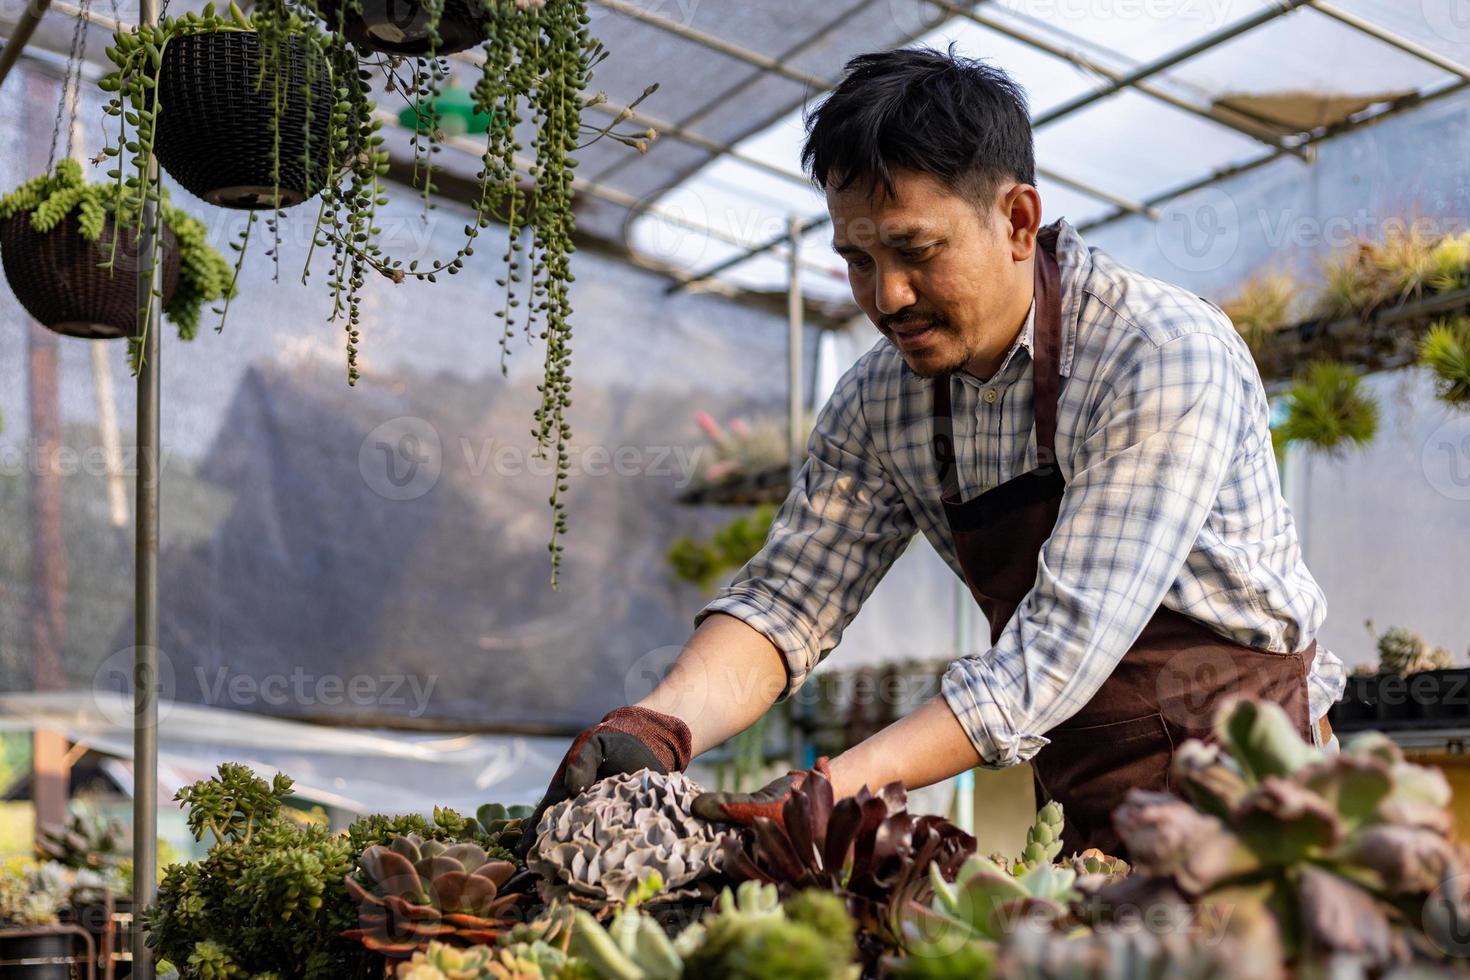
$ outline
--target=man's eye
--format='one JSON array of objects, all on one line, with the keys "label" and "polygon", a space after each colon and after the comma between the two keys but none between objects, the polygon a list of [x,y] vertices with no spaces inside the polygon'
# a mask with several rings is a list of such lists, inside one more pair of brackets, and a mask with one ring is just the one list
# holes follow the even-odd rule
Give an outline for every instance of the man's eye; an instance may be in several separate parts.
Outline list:
[{"label": "man's eye", "polygon": [[850,255],[845,258],[850,269],[861,271],[866,269],[871,265],[871,261],[867,256],[857,255]]},{"label": "man's eye", "polygon": [[901,254],[906,261],[921,261],[930,256],[937,246],[932,244],[903,250]]}]

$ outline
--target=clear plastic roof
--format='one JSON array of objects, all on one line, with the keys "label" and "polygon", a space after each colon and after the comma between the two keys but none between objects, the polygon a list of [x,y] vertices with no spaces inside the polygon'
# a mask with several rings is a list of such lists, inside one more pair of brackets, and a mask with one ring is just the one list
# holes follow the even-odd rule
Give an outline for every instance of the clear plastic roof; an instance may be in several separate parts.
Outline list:
[{"label": "clear plastic roof", "polygon": [[[1155,205],[1233,170],[1285,155],[1308,167],[1314,145],[1332,136],[1470,82],[1470,27],[1459,0],[930,0],[843,0],[827,3],[754,0],[732,5],[682,0],[592,0],[593,30],[611,52],[592,82],[609,100],[588,112],[588,123],[604,124],[654,82],[659,90],[639,105],[631,126],[654,125],[660,135],[643,156],[612,140],[599,140],[580,156],[581,228],[685,279],[714,270],[728,283],[763,290],[784,290],[789,274],[784,238],[792,217],[820,221],[826,209],[798,169],[803,111],[830,89],[850,56],[902,45],[949,46],[1004,68],[1026,88],[1035,123],[1039,183],[1048,218],[1064,216],[1083,228],[1135,212],[1156,217]],[[802,238],[803,290],[817,299],[846,300],[845,275],[820,225]],[[76,0],[55,0],[31,48],[65,52]],[[469,140],[441,153],[441,162],[469,177],[477,167],[476,146]],[[93,18],[136,19],[136,0],[91,2]],[[467,85],[478,70],[473,53],[458,57],[453,68]],[[406,155],[407,133],[398,133],[389,146]],[[107,39],[98,35],[88,54],[98,58]],[[382,93],[384,111],[399,109],[392,94]],[[177,0],[173,14],[196,0]]]}]

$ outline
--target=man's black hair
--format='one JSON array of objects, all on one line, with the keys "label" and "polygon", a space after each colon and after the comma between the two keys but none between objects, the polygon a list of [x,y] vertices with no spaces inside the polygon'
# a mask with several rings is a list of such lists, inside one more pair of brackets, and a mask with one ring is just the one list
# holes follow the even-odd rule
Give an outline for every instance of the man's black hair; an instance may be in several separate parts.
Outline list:
[{"label": "man's black hair", "polygon": [[846,64],[843,78],[832,94],[805,118],[807,134],[800,162],[820,190],[831,181],[838,191],[856,184],[893,193],[892,169],[905,168],[931,174],[956,193],[971,197],[977,205],[987,202],[1006,178],[1035,185],[1033,139],[1025,93],[1004,71],[974,59],[956,56],[953,44],[947,53],[928,48],[894,50],[860,55]]}]

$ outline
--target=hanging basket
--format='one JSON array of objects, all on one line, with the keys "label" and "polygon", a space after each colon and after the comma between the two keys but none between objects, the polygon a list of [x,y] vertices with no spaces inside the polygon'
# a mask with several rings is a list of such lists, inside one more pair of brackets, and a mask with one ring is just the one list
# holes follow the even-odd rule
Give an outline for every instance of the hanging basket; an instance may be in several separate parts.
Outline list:
[{"label": "hanging basket", "polygon": [[[404,55],[428,55],[431,47],[429,10],[416,0],[360,0],[361,13],[352,9],[349,0],[318,0],[316,7],[329,29],[337,30],[340,23],[343,35],[361,49]],[[454,54],[478,45],[488,36],[484,8],[478,0],[444,0],[438,27],[441,42],[434,50],[437,55]]]},{"label": "hanging basket", "polygon": [[159,79],[160,108],[154,152],[162,168],[186,189],[212,205],[247,210],[294,206],[305,201],[326,187],[328,150],[333,102],[327,65],[318,64],[311,85],[310,175],[304,163],[308,156],[306,125],[308,101],[305,86],[307,49],[300,40],[291,37],[284,106],[279,119],[279,202],[273,177],[274,116],[272,80],[268,78],[257,88],[260,61],[258,35],[245,31],[225,31],[173,38],[165,47]]},{"label": "hanging basket", "polygon": [[[88,339],[118,339],[137,333],[137,279],[139,270],[137,229],[130,229],[118,243],[111,270],[98,267],[112,255],[111,241],[116,227],[110,218],[95,243],[80,235],[74,215],[68,215],[48,232],[38,232],[31,226],[30,211],[0,221],[0,259],[12,291],[32,317],[59,334]],[[180,279],[180,264],[175,236],[165,225],[161,244],[161,275],[164,305],[171,301]]]}]

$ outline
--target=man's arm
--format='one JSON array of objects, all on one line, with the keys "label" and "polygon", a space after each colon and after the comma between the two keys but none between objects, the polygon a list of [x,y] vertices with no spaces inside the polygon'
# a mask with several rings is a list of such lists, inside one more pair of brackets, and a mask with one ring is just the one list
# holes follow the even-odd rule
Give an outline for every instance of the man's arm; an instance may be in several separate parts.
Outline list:
[{"label": "man's arm", "polygon": [[667,676],[636,705],[683,719],[692,732],[692,755],[696,756],[745,730],[764,714],[787,686],[787,673],[781,653],[771,641],[741,620],[725,614],[711,614],[696,629]]},{"label": "man's arm", "polygon": [[1043,734],[1075,713],[1092,697],[1156,610],[1178,574],[1210,512],[1251,423],[1245,370],[1222,339],[1200,333],[1182,335],[1142,354],[1116,382],[1076,455],[1078,464],[1064,495],[1056,528],[1041,550],[1036,581],[992,649],[952,663],[938,698],[833,761],[834,780],[842,792],[897,779],[910,788],[927,785],[980,763],[997,768],[1028,760],[1047,742]]}]

